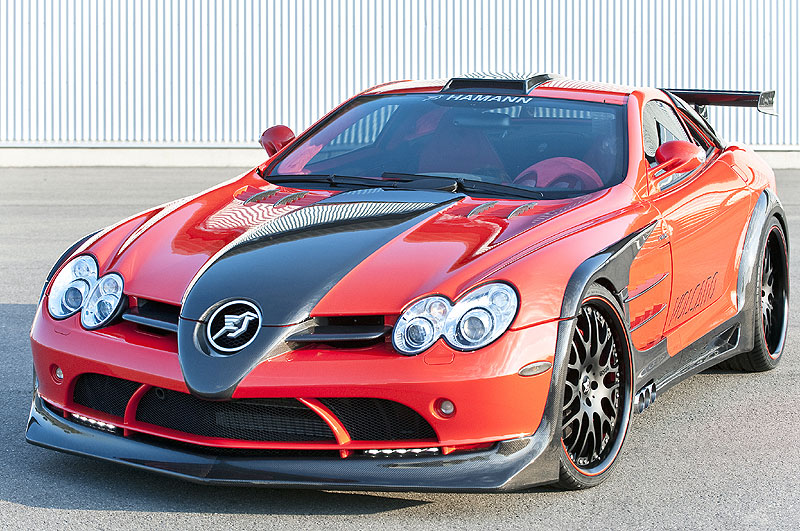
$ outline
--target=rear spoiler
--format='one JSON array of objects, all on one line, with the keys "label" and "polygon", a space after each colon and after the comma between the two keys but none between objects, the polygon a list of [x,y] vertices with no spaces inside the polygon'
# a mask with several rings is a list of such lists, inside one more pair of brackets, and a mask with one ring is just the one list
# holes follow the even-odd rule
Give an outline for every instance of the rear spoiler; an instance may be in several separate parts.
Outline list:
[{"label": "rear spoiler", "polygon": [[662,89],[680,98],[686,102],[692,104],[701,115],[706,116],[705,106],[719,106],[756,107],[758,111],[766,114],[777,115],[775,108],[775,90],[761,92],[757,91],[726,91],[704,90]]}]

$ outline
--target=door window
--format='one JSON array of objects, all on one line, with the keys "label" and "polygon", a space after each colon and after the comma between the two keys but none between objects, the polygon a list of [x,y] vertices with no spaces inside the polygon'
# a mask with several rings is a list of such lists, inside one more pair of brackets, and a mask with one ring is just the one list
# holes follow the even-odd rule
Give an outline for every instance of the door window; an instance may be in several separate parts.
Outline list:
[{"label": "door window", "polygon": [[[656,100],[651,100],[645,104],[643,115],[643,135],[645,155],[651,167],[656,165],[655,154],[659,146],[669,141],[678,140],[692,142],[675,111],[671,106],[664,102]],[[659,190],[663,190],[681,180],[691,172],[670,175],[658,183]]]}]

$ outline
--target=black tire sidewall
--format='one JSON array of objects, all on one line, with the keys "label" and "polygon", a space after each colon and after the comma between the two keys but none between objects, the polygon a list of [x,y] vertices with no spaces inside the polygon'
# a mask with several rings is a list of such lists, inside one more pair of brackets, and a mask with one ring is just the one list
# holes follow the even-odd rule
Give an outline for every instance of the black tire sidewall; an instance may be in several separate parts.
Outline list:
[{"label": "black tire sidewall", "polygon": [[[781,225],[777,218],[773,214],[768,221],[762,234],[760,250],[755,270],[755,278],[753,283],[754,295],[754,348],[749,354],[751,362],[761,370],[770,370],[777,366],[782,356],[785,345],[785,337],[788,332],[788,326],[784,327],[783,334],[784,336],[781,347],[776,357],[772,356],[765,341],[762,313],[762,299],[761,294],[764,259],[770,236],[773,231],[777,231],[783,247],[781,251],[783,261],[787,260],[785,235]],[[788,298],[788,262],[780,266],[784,275],[783,281],[787,291],[786,295]]]}]

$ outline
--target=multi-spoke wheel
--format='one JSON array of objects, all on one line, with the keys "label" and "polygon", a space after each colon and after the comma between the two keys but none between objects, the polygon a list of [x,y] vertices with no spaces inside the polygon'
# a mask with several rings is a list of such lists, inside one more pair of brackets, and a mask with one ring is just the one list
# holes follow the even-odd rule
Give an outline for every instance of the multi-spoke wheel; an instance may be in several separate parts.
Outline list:
[{"label": "multi-spoke wheel", "polygon": [[585,488],[599,483],[611,467],[624,439],[630,416],[630,392],[629,353],[619,316],[621,312],[612,295],[600,286],[592,286],[587,293],[575,324],[564,378],[561,439],[563,451],[560,484],[568,488]]},{"label": "multi-spoke wheel", "polygon": [[754,347],[752,351],[741,354],[724,362],[719,366],[726,368],[751,372],[769,370],[776,367],[783,351],[788,325],[788,266],[785,237],[781,226],[777,219],[773,217],[765,229],[759,265],[753,287],[754,293],[753,302],[756,306],[754,313]]}]

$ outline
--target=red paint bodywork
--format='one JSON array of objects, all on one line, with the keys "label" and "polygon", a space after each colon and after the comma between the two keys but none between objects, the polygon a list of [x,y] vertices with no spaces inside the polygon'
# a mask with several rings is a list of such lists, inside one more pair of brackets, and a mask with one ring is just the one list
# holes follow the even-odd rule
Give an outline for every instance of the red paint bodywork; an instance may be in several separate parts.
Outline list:
[{"label": "red paint bodywork", "polygon": [[[311,345],[261,362],[238,386],[233,398],[296,397],[321,415],[335,432],[337,443],[269,443],[200,437],[140,423],[130,411],[122,419],[87,409],[72,402],[73,383],[80,374],[93,372],[140,382],[139,398],[150,385],[187,393],[178,360],[176,337],[146,333],[131,322],[121,322],[93,332],[82,329],[78,315],[56,322],[41,304],[30,335],[41,397],[67,412],[78,412],[125,428],[125,433],[138,432],[208,446],[339,450],[344,458],[351,450],[373,448],[454,447],[514,438],[533,433],[540,423],[551,380],[551,370],[530,378],[517,375],[520,368],[534,361],[552,361],[566,283],[580,262],[655,220],[657,224],[632,265],[628,294],[642,295],[630,300],[631,341],[640,351],[666,337],[671,356],[735,313],[737,271],[747,222],[760,190],[776,187],[771,170],[752,152],[736,146],[716,150],[693,175],[660,193],[643,154],[641,109],[650,98],[669,102],[661,91],[555,80],[533,89],[532,95],[612,103],[628,106],[629,164],[626,179],[615,187],[574,199],[541,201],[523,214],[507,220],[507,214],[527,201],[505,200],[471,218],[465,215],[487,199],[467,198],[448,207],[393,239],[349,272],[314,308],[312,316],[383,315],[395,319],[412,300],[437,293],[453,299],[486,279],[512,282],[521,295],[521,308],[509,331],[489,346],[471,353],[455,352],[441,340],[420,356],[399,356],[388,342],[370,347],[346,350]],[[313,203],[336,192],[317,190],[277,210],[270,205],[297,190],[273,186],[252,171],[200,194],[138,215],[98,234],[73,254],[90,253],[97,258],[101,275],[112,270],[124,276],[126,295],[180,305],[188,285],[209,258],[253,225]],[[352,441],[317,399],[326,397],[373,397],[398,401],[421,414],[436,431],[436,441]],[[376,87],[364,93],[438,92],[443,85],[430,82],[402,82]],[[681,300],[702,282],[715,284],[702,303]],[[456,414],[446,419],[435,414],[434,403],[443,397],[456,403]],[[243,204],[254,193],[276,189],[268,204]],[[56,364],[64,371],[61,383],[49,375]]]}]

